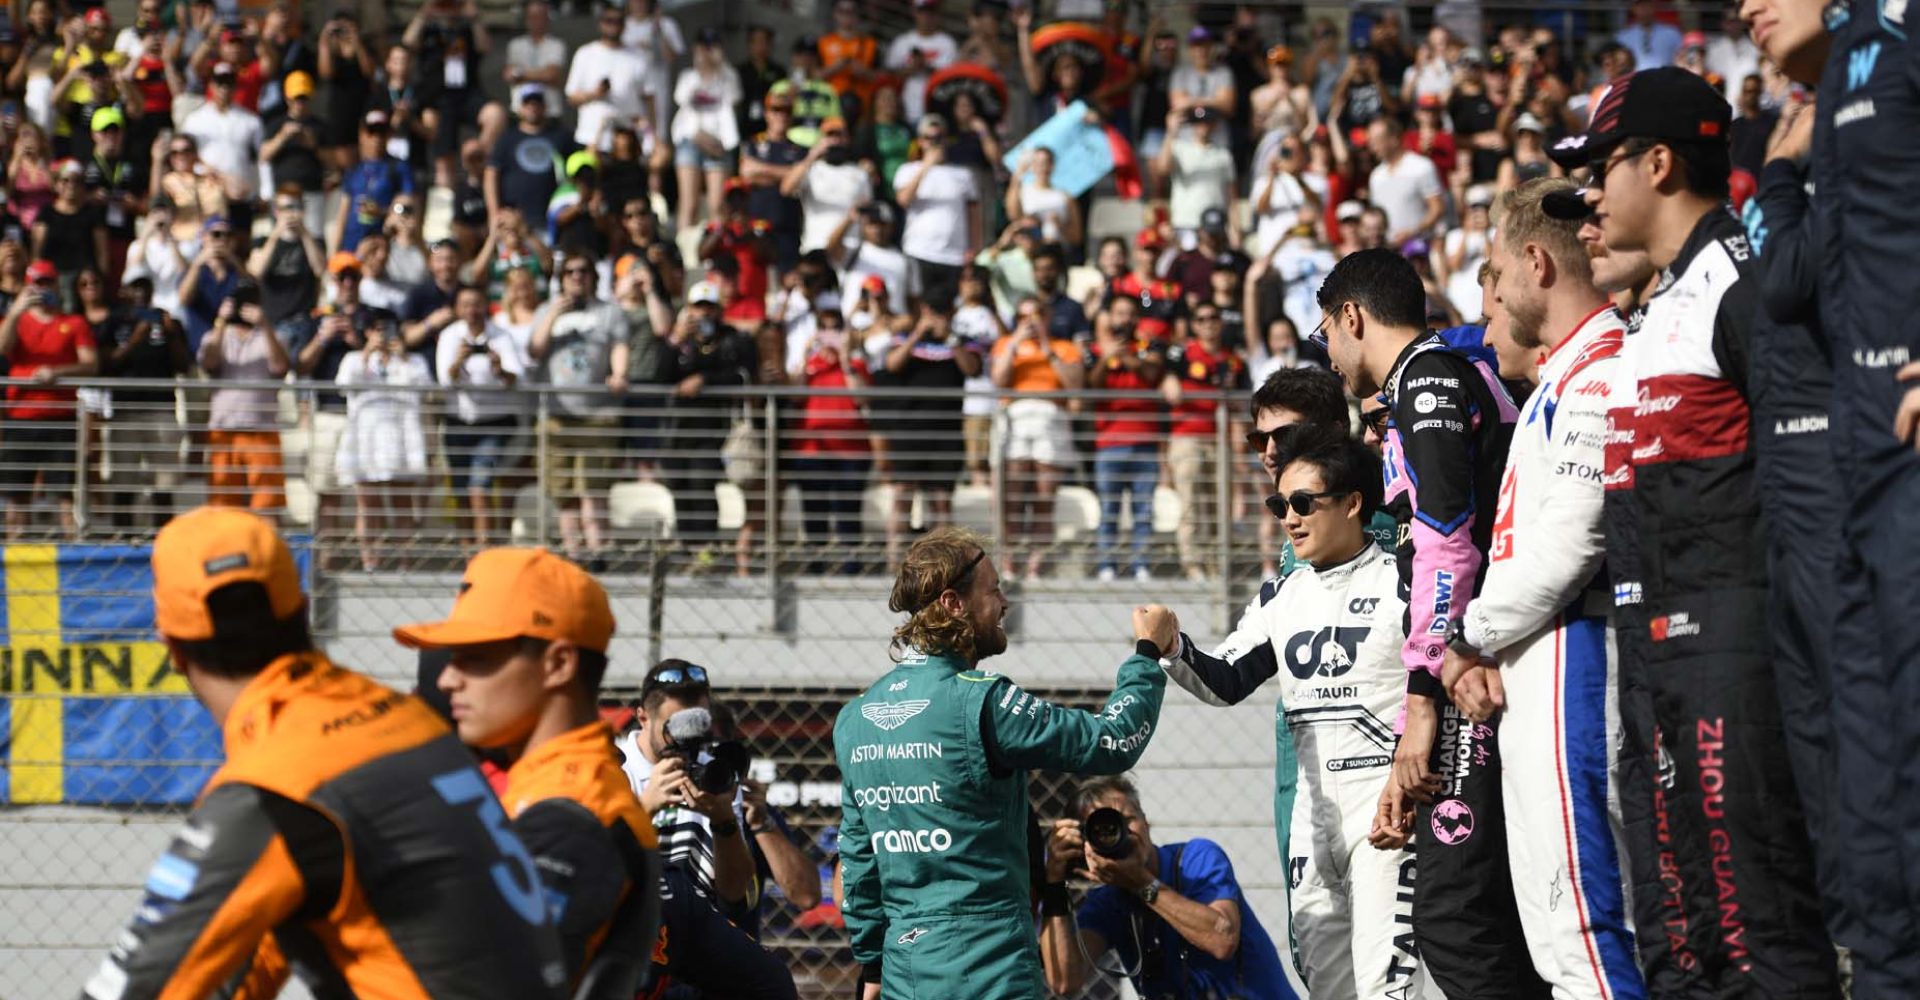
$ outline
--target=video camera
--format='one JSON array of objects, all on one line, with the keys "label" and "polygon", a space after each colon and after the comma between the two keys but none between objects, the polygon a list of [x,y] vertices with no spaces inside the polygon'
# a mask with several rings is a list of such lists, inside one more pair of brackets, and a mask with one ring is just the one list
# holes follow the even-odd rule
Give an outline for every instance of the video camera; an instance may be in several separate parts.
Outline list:
[{"label": "video camera", "polygon": [[675,712],[667,721],[668,741],[662,752],[662,758],[675,757],[685,760],[685,770],[691,783],[704,794],[730,793],[743,782],[749,762],[749,754],[744,744],[736,740],[719,740],[712,736],[712,715],[707,709],[695,707]]}]

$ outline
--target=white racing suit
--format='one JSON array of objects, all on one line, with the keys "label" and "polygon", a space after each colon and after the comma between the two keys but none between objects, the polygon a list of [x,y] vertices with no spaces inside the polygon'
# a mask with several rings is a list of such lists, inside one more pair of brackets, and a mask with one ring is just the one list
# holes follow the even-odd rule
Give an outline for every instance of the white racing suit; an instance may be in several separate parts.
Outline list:
[{"label": "white racing suit", "polygon": [[1404,699],[1406,671],[1401,659],[1403,599],[1395,557],[1371,541],[1355,558],[1333,567],[1302,565],[1266,583],[1244,611],[1231,635],[1209,656],[1183,634],[1176,655],[1162,662],[1173,682],[1209,704],[1224,706],[1240,702],[1271,677],[1281,682],[1277,719],[1276,830],[1289,873],[1292,929],[1312,1000],[1418,1000],[1439,995],[1421,971],[1412,929],[1415,862],[1412,850],[1379,851],[1366,842],[1380,794],[1389,775],[1396,742],[1392,724]]},{"label": "white racing suit", "polygon": [[1465,641],[1499,662],[1507,703],[1500,730],[1507,846],[1516,904],[1536,973],[1552,987],[1554,1000],[1644,1000],[1647,994],[1635,961],[1635,941],[1626,907],[1620,849],[1621,817],[1613,753],[1621,732],[1603,572],[1605,533],[1602,514],[1609,386],[1622,348],[1625,323],[1609,305],[1590,314],[1540,365],[1540,383],[1520,412],[1503,478],[1483,589],[1462,620]]}]

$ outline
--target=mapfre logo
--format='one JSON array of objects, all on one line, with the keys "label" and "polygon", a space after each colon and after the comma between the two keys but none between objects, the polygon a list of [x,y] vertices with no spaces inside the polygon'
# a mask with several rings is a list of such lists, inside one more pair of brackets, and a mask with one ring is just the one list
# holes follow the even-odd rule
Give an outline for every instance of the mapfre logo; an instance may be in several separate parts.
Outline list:
[{"label": "mapfre logo", "polygon": [[1653,642],[1662,642],[1675,638],[1698,635],[1701,630],[1701,623],[1692,620],[1687,612],[1652,618],[1649,623],[1650,634]]}]

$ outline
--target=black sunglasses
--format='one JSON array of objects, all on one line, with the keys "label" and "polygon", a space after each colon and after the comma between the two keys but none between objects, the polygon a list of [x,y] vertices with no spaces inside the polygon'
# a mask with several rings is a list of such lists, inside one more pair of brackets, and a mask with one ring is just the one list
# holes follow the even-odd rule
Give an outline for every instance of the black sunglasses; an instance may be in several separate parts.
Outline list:
[{"label": "black sunglasses", "polygon": [[663,688],[691,686],[707,686],[709,682],[708,673],[703,666],[689,664],[689,665],[658,668],[649,674],[643,684],[643,692]]},{"label": "black sunglasses", "polygon": [[1320,322],[1307,337],[1308,342],[1325,351],[1329,346],[1329,337],[1327,330],[1330,322],[1344,304],[1326,312]]},{"label": "black sunglasses", "polygon": [[1391,417],[1391,409],[1385,406],[1372,410],[1362,410],[1360,416],[1362,423],[1380,437],[1385,438]]},{"label": "black sunglasses", "polygon": [[960,591],[971,579],[976,568],[984,559],[987,552],[982,548],[967,564],[941,591],[943,593],[948,590]]},{"label": "black sunglasses", "polygon": [[1259,453],[1264,453],[1272,439],[1280,434],[1290,430],[1292,425],[1288,425],[1270,430],[1251,430],[1246,433],[1244,438],[1250,450]]},{"label": "black sunglasses", "polygon": [[1311,515],[1317,501],[1321,499],[1344,496],[1357,491],[1353,490],[1334,490],[1318,492],[1297,491],[1283,496],[1277,494],[1268,496],[1265,500],[1265,504],[1272,515],[1276,518],[1284,519],[1287,509],[1291,508],[1296,515],[1303,517]]}]

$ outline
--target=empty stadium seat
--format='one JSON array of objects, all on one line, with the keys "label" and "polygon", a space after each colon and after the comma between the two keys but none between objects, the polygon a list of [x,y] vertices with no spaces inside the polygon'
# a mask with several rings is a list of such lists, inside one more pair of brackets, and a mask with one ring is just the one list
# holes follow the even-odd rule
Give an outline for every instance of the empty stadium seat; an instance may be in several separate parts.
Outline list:
[{"label": "empty stadium seat", "polygon": [[1161,486],[1156,488],[1153,503],[1153,531],[1159,534],[1171,534],[1177,530],[1184,504],[1178,493],[1169,487]]},{"label": "empty stadium seat", "polygon": [[1136,200],[1122,200],[1116,197],[1096,197],[1092,203],[1086,227],[1089,248],[1097,247],[1099,241],[1109,236],[1116,236],[1127,240],[1130,246],[1134,236],[1146,223],[1145,204]]},{"label": "empty stadium seat", "polygon": [[1104,287],[1104,278],[1097,268],[1087,265],[1077,265],[1068,270],[1066,292],[1067,296],[1077,302],[1081,302]]},{"label": "empty stadium seat", "polygon": [[991,489],[986,487],[963,486],[954,489],[952,501],[952,520],[957,525],[991,537],[994,532],[993,498]]},{"label": "empty stadium seat", "polygon": [[614,528],[622,530],[643,530],[647,534],[662,538],[671,537],[676,524],[676,506],[671,492],[660,483],[648,481],[617,482],[610,490],[608,499],[609,521]]},{"label": "empty stadium seat", "polygon": [[730,482],[722,481],[716,485],[715,490],[718,507],[717,529],[724,531],[739,531],[746,523],[746,497],[740,487]]},{"label": "empty stadium seat", "polygon": [[1098,498],[1091,490],[1080,486],[1067,485],[1059,487],[1055,496],[1055,520],[1056,542],[1063,543],[1089,538],[1097,532],[1101,522],[1101,512]]}]

